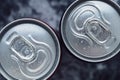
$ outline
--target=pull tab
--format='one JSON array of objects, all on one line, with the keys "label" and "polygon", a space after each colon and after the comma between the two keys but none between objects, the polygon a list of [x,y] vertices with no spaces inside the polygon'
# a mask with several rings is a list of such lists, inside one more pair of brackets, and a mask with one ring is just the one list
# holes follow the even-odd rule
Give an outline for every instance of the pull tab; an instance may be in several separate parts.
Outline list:
[{"label": "pull tab", "polygon": [[[18,58],[25,62],[27,62],[31,61],[34,57],[34,48],[31,42],[30,42],[22,36],[16,35],[18,36],[14,37],[10,44],[11,45],[11,49],[15,54]],[[11,35],[11,37],[12,37],[12,36]]]},{"label": "pull tab", "polygon": [[86,29],[88,30],[86,30],[89,37],[93,40],[98,44],[101,45],[107,42],[111,37],[111,32],[108,27],[108,26],[104,24],[104,23],[97,19],[92,19],[88,21],[86,25]]}]

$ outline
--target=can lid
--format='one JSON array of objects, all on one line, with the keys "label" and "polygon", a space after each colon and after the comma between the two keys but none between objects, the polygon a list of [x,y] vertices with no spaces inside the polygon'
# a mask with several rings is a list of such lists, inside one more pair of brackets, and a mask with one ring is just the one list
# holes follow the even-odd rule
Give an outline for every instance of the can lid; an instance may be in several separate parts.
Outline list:
[{"label": "can lid", "polygon": [[106,2],[100,1],[86,1],[82,2],[78,1],[75,1],[67,10],[64,15],[61,22],[61,31],[62,37],[64,42],[67,47],[71,52],[73,54],[79,58],[90,62],[97,62],[104,61],[109,59],[119,52],[120,50],[120,13],[119,14],[120,8],[114,2],[110,1],[107,1],[113,3],[111,4]]},{"label": "can lid", "polygon": [[27,18],[22,18],[24,19],[19,19],[14,21],[9,24],[1,31],[0,38],[0,61],[1,67],[0,65],[1,73],[8,79],[20,79],[25,80],[46,79],[52,75],[58,65],[60,57],[60,45],[57,37],[53,30],[47,25],[44,23],[35,19]]}]

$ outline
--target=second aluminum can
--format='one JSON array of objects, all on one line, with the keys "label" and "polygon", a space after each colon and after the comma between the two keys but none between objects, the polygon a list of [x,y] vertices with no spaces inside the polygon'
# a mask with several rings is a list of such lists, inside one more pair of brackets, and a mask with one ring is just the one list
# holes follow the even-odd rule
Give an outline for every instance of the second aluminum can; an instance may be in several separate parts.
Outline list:
[{"label": "second aluminum can", "polygon": [[82,1],[78,0],[76,1],[70,5],[64,14],[61,23],[61,34],[64,42],[66,46],[72,54],[81,59],[90,62],[99,62],[107,60],[111,58],[117,54],[120,50],[120,8],[114,1],[110,0],[86,0]]}]

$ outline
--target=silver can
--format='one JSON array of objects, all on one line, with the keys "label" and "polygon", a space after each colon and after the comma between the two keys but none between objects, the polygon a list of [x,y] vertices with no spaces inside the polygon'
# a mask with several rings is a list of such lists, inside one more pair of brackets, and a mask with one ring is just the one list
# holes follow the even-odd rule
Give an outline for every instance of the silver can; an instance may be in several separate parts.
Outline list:
[{"label": "silver can", "polygon": [[51,76],[57,67],[59,63],[60,57],[60,45],[57,37],[53,30],[46,24],[41,21],[35,19],[27,18],[22,18],[24,19],[19,19],[12,22],[5,26],[5,28],[1,30],[0,37],[0,71],[1,73],[6,79],[11,80],[34,80],[38,79],[41,80],[45,80]]},{"label": "silver can", "polygon": [[103,1],[97,0],[99,1],[93,0],[81,1],[77,0],[72,4],[70,5],[64,14],[62,19],[61,22],[61,34],[64,42],[66,46],[72,54],[81,59],[90,62],[99,62],[107,60],[111,58],[117,54],[120,50],[120,9],[118,5],[112,1],[111,0],[105,1],[107,0]]}]

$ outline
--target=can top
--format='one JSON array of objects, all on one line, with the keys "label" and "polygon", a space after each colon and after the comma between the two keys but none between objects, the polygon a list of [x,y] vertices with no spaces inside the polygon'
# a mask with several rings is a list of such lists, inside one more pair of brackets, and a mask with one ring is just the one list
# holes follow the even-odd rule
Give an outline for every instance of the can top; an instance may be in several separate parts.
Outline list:
[{"label": "can top", "polygon": [[15,79],[29,80],[42,79],[40,80],[46,79],[51,76],[51,75],[55,70],[59,62],[60,56],[60,45],[58,39],[56,35],[50,27],[44,23],[35,19],[27,18],[22,18],[24,19],[19,19],[14,21],[9,24],[1,31],[0,38],[0,62],[1,66],[0,67],[2,71],[0,72],[8,79],[16,80]]},{"label": "can top", "polygon": [[[107,2],[109,3],[102,1],[85,1],[81,2],[79,1],[75,1],[67,10],[65,13],[61,22],[61,32],[63,40],[65,43],[68,49],[77,57],[86,61],[93,62],[98,62],[108,60],[120,51],[120,13],[117,11],[120,11],[120,9],[114,2],[110,1]],[[110,4],[111,3],[113,4]]]}]

